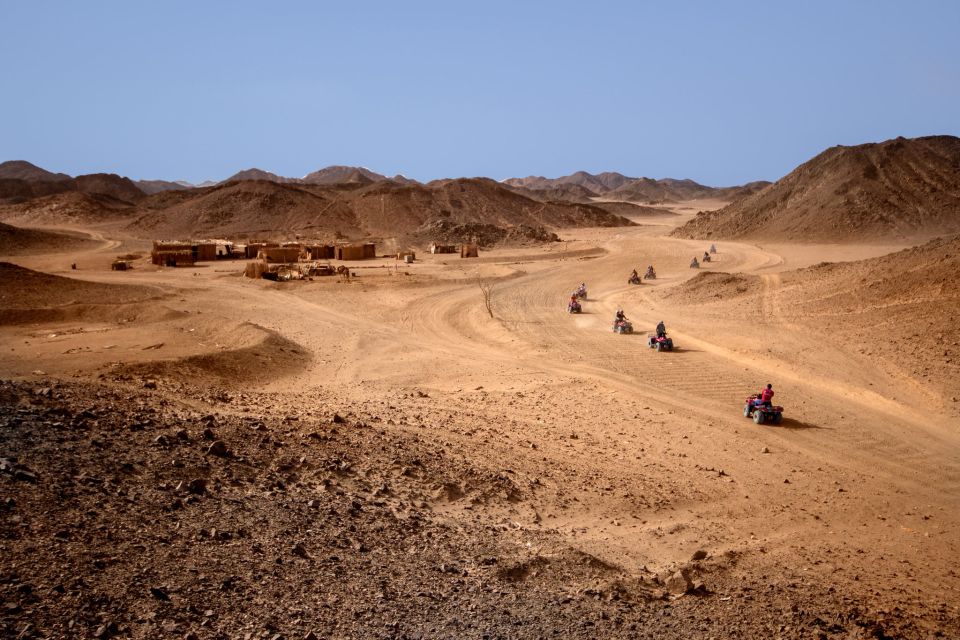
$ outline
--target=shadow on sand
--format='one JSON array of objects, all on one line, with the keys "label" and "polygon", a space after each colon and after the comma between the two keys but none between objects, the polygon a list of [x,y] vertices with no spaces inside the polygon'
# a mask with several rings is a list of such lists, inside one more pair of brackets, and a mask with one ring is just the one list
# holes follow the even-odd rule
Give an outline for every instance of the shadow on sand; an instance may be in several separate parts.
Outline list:
[{"label": "shadow on sand", "polygon": [[792,418],[784,417],[779,425],[768,423],[761,426],[772,428],[795,429],[818,429],[833,430],[833,427],[826,427],[797,420]]}]

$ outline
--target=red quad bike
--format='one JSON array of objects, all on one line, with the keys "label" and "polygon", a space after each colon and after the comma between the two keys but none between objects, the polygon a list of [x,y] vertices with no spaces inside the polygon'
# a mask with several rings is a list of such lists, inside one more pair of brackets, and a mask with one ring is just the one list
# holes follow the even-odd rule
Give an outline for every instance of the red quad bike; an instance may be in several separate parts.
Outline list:
[{"label": "red quad bike", "polygon": [[656,349],[656,351],[672,351],[674,347],[672,339],[666,336],[659,336],[652,334],[648,334],[648,347]]},{"label": "red quad bike", "polygon": [[773,424],[781,424],[782,418],[783,406],[767,405],[760,404],[758,395],[753,395],[746,399],[743,411],[743,417],[752,418],[755,424],[763,424],[766,422]]},{"label": "red quad bike", "polygon": [[633,327],[632,323],[626,320],[615,320],[612,328],[613,332],[621,334],[633,334]]},{"label": "red quad bike", "polygon": [[568,313],[575,313],[579,314],[583,310],[581,305],[578,301],[572,300],[568,303],[567,309]]}]

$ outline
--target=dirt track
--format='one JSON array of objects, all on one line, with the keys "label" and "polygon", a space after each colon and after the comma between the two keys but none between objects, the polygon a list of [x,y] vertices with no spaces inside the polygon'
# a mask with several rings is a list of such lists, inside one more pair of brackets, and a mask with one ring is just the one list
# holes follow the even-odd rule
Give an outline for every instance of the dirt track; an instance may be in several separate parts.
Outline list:
[{"label": "dirt track", "polygon": [[[746,614],[740,584],[764,591],[758,601],[835,611],[824,594],[839,593],[894,636],[921,637],[938,630],[952,638],[960,634],[960,580],[954,564],[960,555],[960,435],[955,404],[874,365],[869,357],[830,345],[782,304],[780,272],[843,256],[852,259],[886,254],[896,247],[786,247],[718,242],[718,255],[703,269],[762,275],[760,305],[709,308],[709,313],[671,302],[667,289],[694,275],[687,262],[709,244],[663,237],[679,220],[631,228],[566,231],[563,246],[490,252],[479,262],[430,255],[414,265],[359,270],[353,282],[266,283],[235,277],[240,268],[226,263],[185,270],[82,271],[86,279],[162,286],[171,296],[129,321],[82,315],[61,325],[4,327],[0,371],[7,380],[52,376],[139,382],[151,376],[149,362],[256,348],[270,334],[303,348],[310,357],[287,376],[285,342],[254,360],[240,389],[260,389],[266,399],[219,410],[277,416],[332,404],[382,418],[384,434],[419,437],[491,472],[500,469],[543,485],[504,505],[473,504],[467,477],[453,497],[431,506],[430,518],[468,528],[482,521],[511,523],[529,539],[543,538],[593,556],[630,576],[663,576],[690,563],[691,554],[702,548],[710,558],[739,558],[704,577],[713,635],[725,638]],[[864,623],[833,632],[761,621],[740,631],[751,637],[886,637]],[[771,381],[786,415],[781,426],[757,426],[740,415],[743,398]],[[203,398],[187,389],[201,384],[230,387],[230,380],[165,379],[160,369],[158,393],[202,410]],[[645,334],[662,319],[679,348],[671,354],[647,349]],[[565,299],[581,280],[590,291],[581,316],[564,313]],[[620,337],[609,330],[615,309],[623,307],[638,333]],[[625,284],[631,268],[643,269],[655,264],[659,278],[636,287]],[[16,263],[49,271],[64,258],[20,257]],[[490,319],[476,283],[479,279],[495,282]],[[699,627],[671,628],[650,626],[663,637],[694,637]],[[514,631],[520,636],[551,635],[541,620],[539,630]],[[688,610],[691,626],[706,610]]]}]

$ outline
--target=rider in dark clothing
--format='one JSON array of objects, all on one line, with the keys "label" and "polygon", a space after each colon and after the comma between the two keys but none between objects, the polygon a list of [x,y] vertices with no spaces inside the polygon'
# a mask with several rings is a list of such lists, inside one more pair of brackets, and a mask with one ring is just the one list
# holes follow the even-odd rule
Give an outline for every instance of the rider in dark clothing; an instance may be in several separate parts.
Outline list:
[{"label": "rider in dark clothing", "polygon": [[658,338],[666,336],[665,326],[662,320],[656,325],[656,333]]},{"label": "rider in dark clothing", "polygon": [[626,318],[624,313],[622,309],[618,309],[616,313],[616,320],[617,322],[621,322],[625,320]]}]

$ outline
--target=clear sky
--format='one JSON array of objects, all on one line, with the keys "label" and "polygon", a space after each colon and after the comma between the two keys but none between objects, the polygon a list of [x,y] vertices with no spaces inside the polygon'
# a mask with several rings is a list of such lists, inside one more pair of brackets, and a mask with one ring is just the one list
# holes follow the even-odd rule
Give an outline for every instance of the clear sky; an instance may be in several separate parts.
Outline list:
[{"label": "clear sky", "polygon": [[828,146],[934,134],[960,135],[960,1],[634,1],[334,2],[94,1],[0,0],[0,159],[26,159],[51,170],[73,175],[106,170],[139,179],[221,179],[252,166],[295,177],[329,164],[350,164],[421,179],[482,175],[498,178],[611,170],[652,177],[686,177],[717,186],[779,177]]}]

